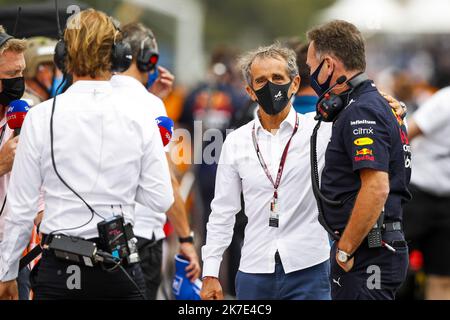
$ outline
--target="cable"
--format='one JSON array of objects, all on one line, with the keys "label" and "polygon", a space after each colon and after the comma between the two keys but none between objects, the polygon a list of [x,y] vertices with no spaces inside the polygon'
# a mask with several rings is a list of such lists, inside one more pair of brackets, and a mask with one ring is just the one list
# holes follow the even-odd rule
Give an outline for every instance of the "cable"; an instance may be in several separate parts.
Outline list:
[{"label": "cable", "polygon": [[13,31],[13,34],[11,34],[15,37],[17,36],[18,26],[20,20],[20,16],[22,8],[20,5],[18,8],[18,10],[15,23]]},{"label": "cable", "polygon": [[[53,231],[48,235],[56,234],[54,233],[64,231],[75,230],[81,228],[89,224],[93,219],[95,214],[101,218],[101,219],[105,220],[105,218],[96,212],[77,192],[62,178],[57,169],[55,160],[54,151],[54,142],[53,121],[56,103],[57,98],[58,94],[53,99],[51,115],[50,122],[50,139],[51,153],[52,165],[56,175],[63,184],[83,202],[91,212],[91,216],[89,220],[85,223],[79,226],[71,228],[66,228]],[[56,92],[60,92],[59,91],[66,80],[66,73],[63,76],[63,81],[59,85],[56,90]],[[50,237],[47,238],[50,239]]]},{"label": "cable", "polygon": [[7,194],[5,194],[5,196],[0,212],[0,216],[1,216],[5,207],[5,206],[7,199]]},{"label": "cable", "polygon": [[58,0],[55,0],[55,5],[57,28],[59,38],[62,39],[63,37],[63,33],[61,28],[59,12],[58,4]]},{"label": "cable", "polygon": [[141,296],[143,300],[147,300],[145,295],[144,294],[136,283],[128,273],[123,267],[122,265],[119,265],[119,267],[123,272],[136,288]]},{"label": "cable", "polygon": [[316,199],[319,213],[319,222],[330,235],[334,240],[339,240],[340,236],[335,233],[328,225],[324,216],[323,205],[322,201],[330,205],[335,206],[341,206],[343,202],[339,201],[333,201],[328,199],[321,193],[319,185],[319,176],[317,154],[317,134],[321,124],[321,120],[319,120],[313,131],[310,142],[310,151],[311,173],[311,178],[313,193]]}]

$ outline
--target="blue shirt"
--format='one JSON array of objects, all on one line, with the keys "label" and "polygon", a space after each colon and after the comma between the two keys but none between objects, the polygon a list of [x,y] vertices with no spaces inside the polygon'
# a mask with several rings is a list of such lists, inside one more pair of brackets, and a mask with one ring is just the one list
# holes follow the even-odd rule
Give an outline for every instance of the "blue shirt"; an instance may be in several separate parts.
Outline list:
[{"label": "blue shirt", "polygon": [[324,217],[330,227],[334,230],[344,229],[352,212],[357,194],[361,186],[359,170],[367,168],[387,172],[389,176],[390,191],[385,206],[385,221],[402,221],[402,207],[411,197],[408,189],[411,173],[411,154],[405,124],[395,113],[384,98],[380,94],[372,81],[366,81],[346,96],[344,101],[349,102],[347,106],[339,115],[333,124],[332,135],[325,156],[325,166],[322,174],[321,187],[323,194],[330,199],[343,201],[343,206],[335,207],[324,204]]},{"label": "blue shirt", "polygon": [[301,114],[305,114],[311,112],[316,112],[316,105],[318,98],[317,96],[295,96],[293,106],[296,112]]}]

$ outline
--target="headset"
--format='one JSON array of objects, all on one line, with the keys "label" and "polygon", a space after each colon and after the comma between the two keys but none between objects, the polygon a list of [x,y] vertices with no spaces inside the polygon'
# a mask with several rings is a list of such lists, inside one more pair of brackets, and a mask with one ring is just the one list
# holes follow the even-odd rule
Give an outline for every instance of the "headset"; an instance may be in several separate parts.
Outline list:
[{"label": "headset", "polygon": [[[116,72],[123,72],[127,70],[130,66],[132,61],[132,52],[131,47],[128,42],[120,41],[116,42],[115,38],[112,46],[111,57],[111,62],[112,64],[111,71]],[[55,49],[54,60],[55,65],[65,74],[66,69],[65,65],[65,61],[67,53],[66,46],[61,30],[59,30],[60,39],[56,45]],[[120,24],[118,21],[111,17],[110,18],[111,22],[113,23],[114,27],[117,32],[121,33]],[[59,15],[57,15],[58,25],[59,29]]]},{"label": "headset", "polygon": [[6,33],[0,33],[0,48],[8,41],[11,39],[15,38],[14,37]]},{"label": "headset", "polygon": [[14,38],[17,34],[18,26],[20,19],[21,10],[23,9],[19,5],[18,10],[16,17],[14,28],[12,34],[15,36],[10,35],[5,32],[1,32],[0,35],[0,48],[8,41]]},{"label": "headset", "polygon": [[[335,94],[331,92],[335,87],[344,83],[348,79],[344,76],[340,76],[337,80],[336,84],[328,89],[319,99],[317,103],[316,108],[317,114],[315,118],[316,120],[320,120],[324,122],[332,122],[336,119],[338,115],[346,105],[343,98],[343,94]],[[351,89],[350,93],[357,87],[370,78],[364,73],[359,73],[351,79],[347,81],[347,84]],[[345,93],[346,97],[350,95]]]},{"label": "headset", "polygon": [[141,41],[141,45],[137,57],[137,67],[140,71],[145,72],[149,72],[155,69],[159,59],[159,53],[155,50],[151,48],[151,46],[147,48],[145,48],[145,42],[148,40],[154,40],[154,36],[150,35],[148,37]]},{"label": "headset", "polygon": [[[325,219],[323,211],[323,204],[326,203],[328,205],[338,207],[343,205],[345,201],[337,201],[328,199],[325,195],[322,194],[319,184],[319,175],[317,155],[317,134],[322,122],[331,122],[335,121],[342,110],[348,105],[348,100],[346,104],[344,96],[348,98],[353,91],[363,83],[370,79],[368,77],[365,73],[359,73],[351,79],[347,81],[346,75],[338,78],[335,84],[325,91],[319,99],[316,106],[317,114],[315,118],[318,122],[313,131],[310,141],[310,152],[311,178],[313,193],[317,202],[319,213],[318,219],[321,224],[334,240],[339,240],[340,236],[335,233],[328,225]],[[350,88],[350,90],[340,94],[330,93],[335,87],[344,83],[345,81]]]}]

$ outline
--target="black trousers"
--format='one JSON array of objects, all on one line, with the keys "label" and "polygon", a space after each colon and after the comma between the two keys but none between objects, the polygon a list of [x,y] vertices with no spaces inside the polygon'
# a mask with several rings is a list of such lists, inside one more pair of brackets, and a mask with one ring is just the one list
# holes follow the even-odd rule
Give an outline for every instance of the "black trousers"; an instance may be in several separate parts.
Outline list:
[{"label": "black trousers", "polygon": [[333,300],[391,300],[395,299],[395,294],[406,278],[409,260],[407,244],[401,231],[385,232],[382,239],[395,248],[396,252],[392,252],[384,248],[368,248],[367,239],[365,239],[354,255],[354,266],[349,272],[345,272],[337,263],[336,258],[336,242],[332,245],[330,257],[331,273],[330,272],[331,294]]},{"label": "black trousers", "polygon": [[32,270],[31,277],[31,283],[35,300],[76,300],[80,299],[87,300],[142,300],[145,296],[145,288],[143,276],[139,264],[124,267],[125,270],[138,286],[140,290],[135,286],[120,268],[110,272],[103,270],[101,266],[97,265],[93,267],[80,266],[72,262],[68,262],[57,258],[51,253],[44,251],[41,259],[37,266]]},{"label": "black trousers", "polygon": [[145,282],[145,289],[148,300],[156,300],[158,290],[162,280],[162,248],[163,240],[156,241],[143,238],[137,237],[138,241],[138,251],[140,259],[140,264]]}]

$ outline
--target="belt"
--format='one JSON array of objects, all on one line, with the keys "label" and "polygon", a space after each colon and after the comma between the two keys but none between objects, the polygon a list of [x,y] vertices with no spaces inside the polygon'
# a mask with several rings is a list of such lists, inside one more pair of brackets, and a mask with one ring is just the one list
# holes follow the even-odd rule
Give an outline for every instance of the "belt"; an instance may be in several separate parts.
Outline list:
[{"label": "belt", "polygon": [[[387,222],[383,224],[382,229],[385,232],[401,231],[403,230],[402,225],[400,221],[396,221],[394,222]],[[342,235],[345,229],[339,229],[341,230],[336,230],[337,234]]]},{"label": "belt", "polygon": [[[42,244],[45,244],[51,242],[51,241],[56,234],[49,235],[45,234],[42,234],[41,241]],[[93,238],[87,239],[81,238],[86,241],[93,242],[98,246],[100,246],[101,245],[100,238],[96,237],[98,238]],[[78,238],[80,237],[76,237],[74,238]]]},{"label": "belt", "polygon": [[397,222],[388,222],[383,224],[383,228],[382,229],[386,232],[398,231],[402,231],[402,226],[400,221],[395,221]]}]

